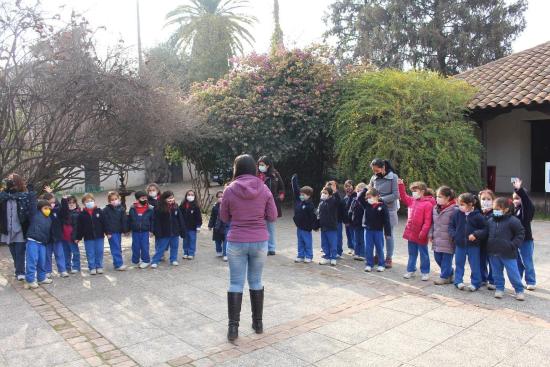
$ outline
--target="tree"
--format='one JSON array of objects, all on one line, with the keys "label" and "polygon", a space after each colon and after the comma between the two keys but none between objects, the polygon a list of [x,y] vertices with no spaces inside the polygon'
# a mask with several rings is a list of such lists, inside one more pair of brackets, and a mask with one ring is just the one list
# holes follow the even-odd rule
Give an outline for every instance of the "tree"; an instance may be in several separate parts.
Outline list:
[{"label": "tree", "polygon": [[254,38],[248,29],[257,19],[252,16],[238,12],[248,7],[248,0],[190,0],[191,5],[182,5],[167,14],[167,26],[178,25],[171,38],[172,45],[183,54],[190,52],[189,78],[193,81],[203,81],[209,78],[219,79],[230,70],[229,59],[244,52],[244,46],[243,42],[252,45]]},{"label": "tree", "polygon": [[466,105],[475,92],[463,81],[443,77],[434,72],[420,71],[403,72],[387,69],[382,71],[351,73],[342,83],[343,94],[338,107],[332,130],[340,169],[345,176],[358,180],[367,179],[372,174],[369,165],[374,157],[390,158],[402,178],[410,181],[423,180],[433,188],[446,184],[457,190],[476,189],[480,186],[480,163],[482,147],[475,134],[475,124],[468,119]]},{"label": "tree", "polygon": [[379,67],[426,69],[437,71],[445,75],[452,75],[503,57],[512,52],[511,42],[525,29],[524,13],[527,7],[527,0],[506,1],[502,0],[436,0],[414,1],[390,0],[339,0],[330,6],[330,13],[326,20],[330,28],[326,33],[325,37],[335,37],[337,44],[337,55],[341,63],[346,64],[369,60]]},{"label": "tree", "polygon": [[271,40],[271,53],[272,55],[276,54],[279,49],[284,49],[284,35],[280,23],[280,11],[279,4],[278,0],[274,0],[274,13],[273,11],[274,19],[274,29]]}]

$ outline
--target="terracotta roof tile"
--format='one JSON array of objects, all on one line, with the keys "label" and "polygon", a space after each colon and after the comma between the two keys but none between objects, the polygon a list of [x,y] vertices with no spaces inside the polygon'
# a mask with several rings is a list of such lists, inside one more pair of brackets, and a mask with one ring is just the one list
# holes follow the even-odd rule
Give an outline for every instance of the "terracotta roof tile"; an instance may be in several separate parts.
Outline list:
[{"label": "terracotta roof tile", "polygon": [[481,109],[499,107],[512,107],[525,105],[546,103],[550,102],[550,42],[546,42],[533,48],[508,56],[455,76],[466,81],[478,89],[478,93],[469,104],[469,109]]}]

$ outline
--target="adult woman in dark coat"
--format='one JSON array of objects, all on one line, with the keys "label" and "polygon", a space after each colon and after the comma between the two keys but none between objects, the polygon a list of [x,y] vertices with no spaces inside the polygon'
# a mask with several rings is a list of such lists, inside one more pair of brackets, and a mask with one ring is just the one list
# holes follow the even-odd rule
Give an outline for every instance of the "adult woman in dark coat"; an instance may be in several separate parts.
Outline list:
[{"label": "adult woman in dark coat", "polygon": [[[258,177],[263,180],[266,185],[270,190],[274,198],[277,209],[278,217],[282,217],[282,211],[281,204],[284,200],[285,196],[285,190],[283,181],[279,173],[275,168],[271,159],[267,156],[262,156],[258,161]],[[267,222],[269,235],[268,248],[268,256],[276,255],[275,225],[275,222]]]}]

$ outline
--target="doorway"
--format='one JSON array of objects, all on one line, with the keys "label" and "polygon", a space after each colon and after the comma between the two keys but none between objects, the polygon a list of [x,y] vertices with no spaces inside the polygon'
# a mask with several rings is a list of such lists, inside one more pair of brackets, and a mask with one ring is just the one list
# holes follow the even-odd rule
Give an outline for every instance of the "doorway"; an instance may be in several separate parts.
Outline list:
[{"label": "doorway", "polygon": [[531,191],[542,193],[545,191],[545,162],[550,162],[550,120],[539,120],[537,121],[531,121],[531,143],[532,141],[531,150],[532,150],[531,155],[532,160],[531,165],[532,172],[531,187]]}]

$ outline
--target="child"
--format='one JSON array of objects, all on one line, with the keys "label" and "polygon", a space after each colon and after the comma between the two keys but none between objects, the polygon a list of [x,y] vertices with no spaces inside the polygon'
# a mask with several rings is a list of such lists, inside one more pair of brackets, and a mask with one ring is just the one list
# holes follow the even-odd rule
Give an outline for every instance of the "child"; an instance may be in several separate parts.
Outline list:
[{"label": "child", "polygon": [[30,218],[30,225],[27,232],[26,257],[26,278],[25,289],[33,289],[38,288],[38,284],[51,284],[53,280],[46,277],[46,244],[51,243],[51,229],[52,221],[50,217],[51,211],[50,203],[46,200],[41,200],[37,202],[31,199],[30,204],[31,217]]},{"label": "child", "polygon": [[336,266],[338,253],[337,243],[338,239],[337,233],[338,227],[338,215],[340,200],[336,195],[333,195],[333,188],[327,185],[321,192],[321,201],[318,208],[318,220],[321,231],[321,244],[324,254],[319,264],[322,265],[330,264],[332,266]]},{"label": "child", "polygon": [[503,271],[505,267],[509,280],[515,289],[517,301],[523,301],[525,298],[524,290],[517,264],[517,252],[524,240],[526,232],[518,218],[513,215],[513,206],[509,199],[505,198],[498,198],[494,201],[493,208],[493,215],[489,220],[486,228],[480,236],[482,238],[487,240],[487,249],[493,273],[496,289],[494,296],[499,299],[503,297],[505,282]]},{"label": "child", "polygon": [[102,211],[96,205],[94,196],[88,192],[82,197],[82,201],[84,208],[79,215],[77,223],[77,230],[76,243],[84,238],[84,243],[90,275],[103,274],[104,240],[105,231],[104,216]]},{"label": "child", "polygon": [[398,179],[398,186],[400,198],[408,208],[408,217],[403,237],[404,239],[408,240],[408,251],[409,255],[407,271],[404,275],[404,279],[410,279],[416,273],[416,264],[419,251],[420,253],[420,267],[422,275],[421,277],[422,281],[428,281],[430,270],[430,260],[427,246],[429,233],[432,223],[432,213],[435,202],[432,196],[425,196],[428,189],[427,185],[422,182],[416,182],[409,185],[412,192],[412,196],[407,195],[403,179]]},{"label": "child", "polygon": [[47,277],[51,279],[52,269],[52,255],[55,256],[56,263],[58,272],[61,277],[65,278],[69,276],[66,267],[66,262],[64,254],[62,241],[63,237],[63,225],[60,214],[60,206],[52,192],[54,191],[47,185],[44,190],[47,192],[41,198],[49,202],[51,211],[50,215],[51,223],[51,243],[46,244],[46,265],[45,263]]},{"label": "child", "polygon": [[[384,244],[384,236],[391,237],[391,227],[387,205],[380,201],[380,194],[375,188],[371,188],[359,194],[358,201],[364,210],[363,223],[365,230],[366,262],[365,272],[371,272],[374,265],[374,249],[376,248],[377,259],[378,261],[377,271],[382,273],[385,269]],[[367,200],[364,199],[366,195]]]},{"label": "child", "polygon": [[153,230],[153,207],[148,204],[148,196],[146,192],[142,191],[135,192],[136,201],[130,209],[128,216],[128,226],[132,233],[132,261],[133,265],[143,269],[147,268],[151,262],[149,250],[149,235]]},{"label": "child", "polygon": [[186,235],[183,242],[183,259],[193,260],[196,252],[197,232],[199,232],[202,225],[202,216],[200,208],[195,199],[196,196],[194,190],[188,190],[185,196],[185,200],[181,204],[180,208],[186,228]]},{"label": "child", "polygon": [[78,206],[76,197],[71,195],[62,198],[61,203],[60,216],[62,223],[62,238],[63,248],[66,266],[66,270],[73,274],[78,274],[81,270],[80,253],[78,244],[75,242],[78,217],[81,211]]},{"label": "child", "polygon": [[433,225],[430,231],[430,236],[435,260],[441,269],[439,278],[434,281],[435,285],[451,284],[453,280],[453,259],[455,250],[453,241],[449,234],[448,228],[453,216],[458,209],[455,198],[455,194],[453,190],[445,185],[437,189],[436,198],[437,205],[433,208]]},{"label": "child", "polygon": [[525,280],[527,285],[526,289],[532,291],[536,290],[536,274],[533,260],[534,250],[534,243],[532,234],[531,223],[533,219],[535,211],[535,207],[524,188],[522,186],[522,180],[516,178],[513,185],[514,187],[513,201],[514,207],[514,214],[521,222],[525,230],[525,235],[523,243],[519,246],[518,257],[518,267],[520,278],[523,278],[523,274],[525,270]]},{"label": "child", "polygon": [[153,208],[157,206],[158,204],[158,200],[160,199],[161,191],[159,185],[155,183],[149,183],[151,184],[147,185],[146,190],[148,197],[148,205],[153,207]]},{"label": "child", "polygon": [[171,191],[165,191],[161,196],[158,204],[154,209],[154,216],[153,226],[154,232],[158,246],[152,260],[151,268],[156,269],[165,251],[170,248],[170,261],[172,266],[176,266],[180,265],[177,261],[179,237],[185,238],[185,224],[180,210]]},{"label": "child", "polygon": [[219,216],[219,211],[223,196],[223,191],[218,191],[216,194],[216,202],[212,209],[208,227],[213,233],[213,238],[212,238],[215,243],[217,256],[219,257],[223,257],[223,261],[227,262],[227,250],[226,231],[227,227],[225,223],[222,222]]},{"label": "child", "polygon": [[312,230],[316,228],[316,222],[315,207],[311,200],[313,194],[313,190],[310,186],[299,187],[298,176],[294,174],[291,180],[295,203],[293,220],[297,228],[297,257],[295,260],[296,263],[311,263],[313,258]]},{"label": "child", "polygon": [[[455,278],[454,283],[457,288],[461,290],[477,291],[481,287],[480,257],[480,235],[485,230],[486,224],[486,220],[478,209],[476,209],[476,197],[470,193],[463,193],[458,197],[459,211],[456,211],[451,220],[448,230],[455,246]],[[464,269],[467,258],[471,269],[471,283],[468,287],[463,283]]]},{"label": "child", "polygon": [[348,251],[349,256],[354,254],[354,246],[356,241],[352,227],[350,226],[351,222],[351,218],[349,214],[350,207],[354,199],[357,195],[354,189],[353,182],[352,180],[347,180],[344,184],[345,197],[342,200],[342,211],[341,215],[345,228],[347,241]]},{"label": "child", "polygon": [[357,198],[362,191],[366,189],[366,184],[362,182],[356,186],[356,195],[353,199],[351,203],[349,211],[350,220],[350,226],[354,234],[354,260],[363,261],[365,258],[365,250],[366,252],[365,243],[363,221],[364,210],[362,205],[358,202]]},{"label": "child", "polygon": [[[480,244],[480,260],[481,272],[482,284],[486,283],[489,290],[494,290],[496,289],[492,275],[492,271],[489,259],[487,252],[487,246],[486,241],[482,240]],[[480,192],[479,196],[482,214],[487,220],[492,217],[493,213],[493,203],[496,197],[492,190],[487,189]]]},{"label": "child", "polygon": [[123,262],[121,243],[122,239],[122,233],[126,233],[128,231],[127,227],[127,218],[125,210],[121,205],[120,195],[114,191],[110,191],[107,196],[108,203],[103,210],[104,223],[107,236],[113,261],[113,266],[116,271],[125,271],[126,267]]}]

